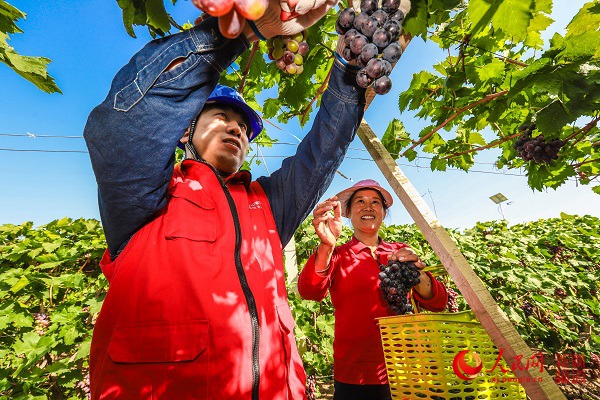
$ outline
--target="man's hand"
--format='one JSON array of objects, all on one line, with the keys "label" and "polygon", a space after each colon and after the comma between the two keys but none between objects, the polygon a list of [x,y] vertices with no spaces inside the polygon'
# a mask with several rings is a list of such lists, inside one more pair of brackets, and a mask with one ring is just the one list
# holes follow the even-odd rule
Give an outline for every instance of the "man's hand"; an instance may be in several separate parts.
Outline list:
[{"label": "man's hand", "polygon": [[292,3],[285,0],[269,0],[269,5],[264,15],[256,21],[253,21],[259,33],[265,38],[270,38],[280,35],[293,35],[303,31],[311,26],[319,20],[333,7],[337,4],[338,0],[299,0],[295,5],[294,12],[299,14],[296,18],[286,21],[281,20],[282,3],[284,3],[284,9],[289,10],[288,4]]},{"label": "man's hand", "polygon": [[[317,205],[313,213],[314,218],[312,223],[318,236],[323,244],[332,248],[334,247],[342,231],[341,203],[337,201],[337,197],[333,196],[327,200]],[[331,213],[333,210],[333,216]]]}]

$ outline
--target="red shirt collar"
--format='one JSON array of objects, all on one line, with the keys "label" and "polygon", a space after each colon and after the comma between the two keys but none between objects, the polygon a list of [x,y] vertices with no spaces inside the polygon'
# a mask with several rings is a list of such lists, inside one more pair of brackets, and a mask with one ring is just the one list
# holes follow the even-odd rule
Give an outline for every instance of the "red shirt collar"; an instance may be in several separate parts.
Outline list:
[{"label": "red shirt collar", "polygon": [[[351,240],[348,243],[351,250],[356,254],[366,249],[370,250],[368,246],[361,242],[353,236]],[[391,243],[385,241],[379,237],[379,245],[377,246],[377,250],[389,251],[393,251],[395,249]]]},{"label": "red shirt collar", "polygon": [[[200,161],[186,159],[182,162],[175,165],[175,171],[174,171],[177,176],[181,175],[188,176],[191,174],[198,173],[198,174],[202,173],[203,168],[210,168],[208,163]],[[251,183],[252,179],[251,173],[246,170],[242,170],[235,173],[224,178],[222,178],[226,184],[240,182],[248,189]]]}]

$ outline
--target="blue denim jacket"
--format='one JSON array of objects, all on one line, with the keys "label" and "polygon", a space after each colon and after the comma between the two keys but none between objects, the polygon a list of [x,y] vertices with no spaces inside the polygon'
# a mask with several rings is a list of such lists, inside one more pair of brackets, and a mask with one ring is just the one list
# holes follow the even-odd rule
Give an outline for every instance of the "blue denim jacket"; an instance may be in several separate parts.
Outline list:
[{"label": "blue denim jacket", "polygon": [[[100,213],[111,257],[116,257],[136,231],[148,222],[166,205],[168,185],[173,172],[175,147],[217,83],[220,75],[250,45],[244,36],[229,41],[220,34],[215,17],[209,19],[192,29],[150,42],[133,57],[115,76],[106,99],[90,113],[84,132],[99,190]],[[269,200],[281,240],[285,246],[299,225],[312,210],[331,182],[358,127],[364,111],[364,90],[357,87],[354,73],[335,60],[328,88],[323,95],[321,105],[310,131],[299,145],[295,155],[284,160],[282,166],[269,177],[257,178]],[[186,59],[170,71],[168,66],[176,59]]]}]

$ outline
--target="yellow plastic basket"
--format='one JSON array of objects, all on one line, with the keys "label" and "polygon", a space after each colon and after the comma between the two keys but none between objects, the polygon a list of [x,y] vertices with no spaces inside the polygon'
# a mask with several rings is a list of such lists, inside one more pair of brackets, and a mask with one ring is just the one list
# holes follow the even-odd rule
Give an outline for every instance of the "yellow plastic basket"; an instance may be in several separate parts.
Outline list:
[{"label": "yellow plastic basket", "polygon": [[[460,400],[501,399],[526,399],[525,392],[503,360],[494,368],[499,352],[484,329],[470,310],[456,313],[438,313],[412,314],[382,318],[378,320],[386,363],[387,372],[393,400],[411,399]],[[461,350],[477,353],[481,359],[483,367],[478,375],[472,380],[463,380],[456,375],[453,369],[454,358]],[[510,372],[503,372],[500,365]]]}]

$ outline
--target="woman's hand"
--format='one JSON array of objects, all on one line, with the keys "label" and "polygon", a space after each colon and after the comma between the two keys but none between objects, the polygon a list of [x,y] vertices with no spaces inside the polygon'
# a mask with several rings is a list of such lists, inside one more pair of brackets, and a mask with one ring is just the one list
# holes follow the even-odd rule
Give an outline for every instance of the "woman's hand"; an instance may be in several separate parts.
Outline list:
[{"label": "woman's hand", "polygon": [[317,205],[313,213],[314,218],[312,222],[316,232],[323,245],[333,248],[341,234],[342,228],[341,205],[336,196],[334,196]]},{"label": "woman's hand", "polygon": [[390,260],[396,260],[402,262],[413,262],[420,271],[420,283],[413,287],[422,298],[427,300],[432,298],[433,296],[431,279],[427,273],[422,270],[426,267],[426,264],[422,262],[417,254],[413,250],[408,247],[405,247],[398,250],[394,251],[390,257]]},{"label": "woman's hand", "polygon": [[408,247],[404,247],[393,252],[389,258],[389,259],[393,261],[408,262],[413,262],[418,269],[421,270],[426,267],[426,264],[421,261],[419,257],[412,249]]}]

